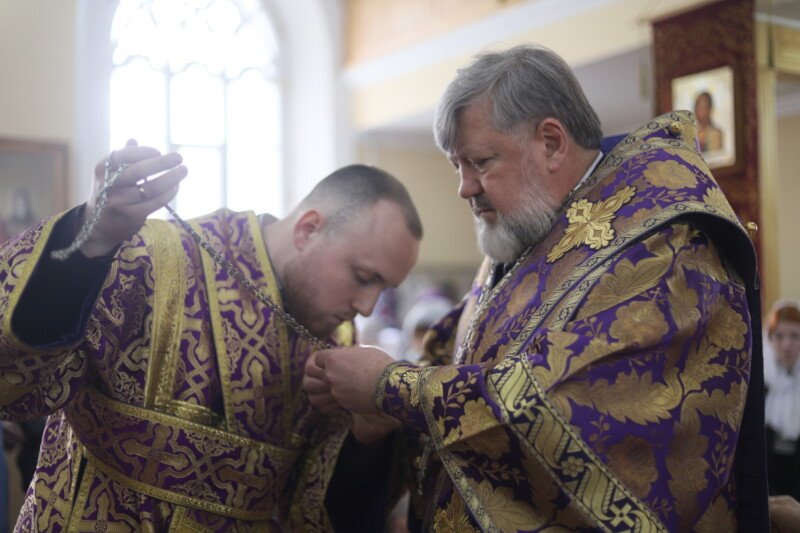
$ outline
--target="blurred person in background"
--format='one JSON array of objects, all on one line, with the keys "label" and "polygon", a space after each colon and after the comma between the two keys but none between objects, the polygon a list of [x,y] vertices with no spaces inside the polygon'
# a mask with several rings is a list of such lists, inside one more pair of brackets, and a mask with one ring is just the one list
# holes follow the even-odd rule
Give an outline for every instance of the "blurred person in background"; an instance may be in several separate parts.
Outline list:
[{"label": "blurred person in background", "polygon": [[776,303],[771,310],[766,321],[766,339],[764,356],[766,393],[765,410],[768,462],[768,475],[770,494],[777,495],[789,495],[800,499],[800,302],[784,300]]}]

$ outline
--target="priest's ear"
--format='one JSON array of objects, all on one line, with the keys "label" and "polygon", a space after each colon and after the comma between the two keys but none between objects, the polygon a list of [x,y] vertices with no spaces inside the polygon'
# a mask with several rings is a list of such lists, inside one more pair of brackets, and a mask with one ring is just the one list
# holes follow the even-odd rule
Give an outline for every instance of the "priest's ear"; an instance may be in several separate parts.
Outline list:
[{"label": "priest's ear", "polygon": [[320,237],[325,223],[324,215],[315,209],[310,209],[300,214],[293,227],[293,242],[296,249],[303,250],[308,246],[310,242]]},{"label": "priest's ear", "polygon": [[564,125],[558,120],[552,117],[548,117],[541,120],[536,129],[534,137],[539,144],[547,169],[551,173],[555,173],[559,171],[564,163],[567,155],[568,147],[571,138]]}]

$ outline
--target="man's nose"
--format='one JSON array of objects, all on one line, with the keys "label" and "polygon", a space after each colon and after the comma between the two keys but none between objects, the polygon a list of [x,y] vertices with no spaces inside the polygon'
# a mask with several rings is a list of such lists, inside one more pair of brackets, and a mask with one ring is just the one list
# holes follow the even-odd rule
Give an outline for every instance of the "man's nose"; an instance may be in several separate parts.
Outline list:
[{"label": "man's nose", "polygon": [[468,199],[478,195],[482,192],[482,189],[475,170],[468,165],[463,165],[459,171],[460,178],[458,194],[462,199]]},{"label": "man's nose", "polygon": [[355,298],[351,301],[351,306],[355,311],[364,316],[371,316],[378,298],[382,290],[382,287],[365,287],[358,291]]}]

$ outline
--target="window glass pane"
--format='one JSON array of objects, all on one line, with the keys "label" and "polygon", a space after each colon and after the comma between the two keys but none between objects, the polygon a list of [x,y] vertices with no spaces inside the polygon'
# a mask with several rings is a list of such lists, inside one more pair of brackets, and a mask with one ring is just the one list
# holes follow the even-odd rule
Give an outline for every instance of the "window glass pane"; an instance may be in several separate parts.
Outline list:
[{"label": "window glass pane", "polygon": [[227,54],[226,75],[229,79],[235,78],[244,70],[248,68],[260,68],[267,76],[274,77],[275,73],[275,65],[277,54],[277,45],[272,27],[268,19],[263,15],[256,16],[247,21],[237,33],[232,43],[229,53]]},{"label": "window glass pane", "polygon": [[153,47],[156,31],[154,22],[145,3],[140,0],[122,0],[112,23],[112,40],[116,45],[113,56],[114,64],[122,64],[128,57],[140,56],[148,59],[154,51]]},{"label": "window glass pane", "polygon": [[173,77],[170,86],[170,122],[172,143],[178,145],[200,145],[219,146],[223,143],[225,134],[224,109],[224,90],[222,78],[211,76],[203,67],[195,65]]},{"label": "window glass pane", "polygon": [[206,214],[216,210],[223,206],[223,183],[220,150],[209,148],[177,147],[176,150],[180,152],[184,160],[184,164],[188,170],[188,175],[181,183],[175,204],[176,211],[184,218],[190,218]]},{"label": "window glass pane", "polygon": [[[116,67],[112,73],[111,94],[111,129],[113,146],[120,147],[131,137],[162,150],[177,150],[183,154],[190,174],[182,184],[175,205],[182,216],[191,217],[217,210],[226,202],[229,207],[240,210],[249,209],[281,215],[283,204],[281,105],[280,88],[277,82],[278,44],[274,29],[261,0],[120,0],[112,25],[113,60]],[[167,214],[162,210],[154,215],[163,217]]]},{"label": "window glass pane", "polygon": [[250,209],[260,212],[268,212],[278,215],[282,214],[283,200],[281,146],[281,111],[279,90],[275,82],[266,82],[258,72],[250,70],[240,78],[230,83],[228,97],[228,133],[229,137],[228,168],[228,204],[233,209]]},{"label": "window glass pane", "polygon": [[283,216],[283,189],[281,153],[276,149],[262,149],[258,150],[237,146],[229,148],[228,157],[228,206],[235,210],[253,210],[257,213],[267,212],[277,216]]},{"label": "window glass pane", "polygon": [[164,74],[154,71],[144,60],[135,60],[128,65],[114,69],[111,76],[111,146],[115,149],[121,148],[129,138],[134,138],[142,145],[153,146],[163,151],[166,146],[166,92]]},{"label": "window glass pane", "polygon": [[256,146],[277,146],[281,137],[281,112],[280,93],[276,83],[265,81],[258,72],[250,70],[239,79],[231,82],[228,89],[228,138],[230,144],[252,144]]}]

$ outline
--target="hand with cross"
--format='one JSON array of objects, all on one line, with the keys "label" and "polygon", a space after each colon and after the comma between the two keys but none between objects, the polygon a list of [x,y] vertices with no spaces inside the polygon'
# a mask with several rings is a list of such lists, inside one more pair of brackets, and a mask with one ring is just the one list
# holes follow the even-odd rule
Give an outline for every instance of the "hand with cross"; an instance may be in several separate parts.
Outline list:
[{"label": "hand with cross", "polygon": [[[98,207],[101,212],[85,242],[79,248],[84,255],[91,258],[109,254],[122,242],[134,235],[143,225],[148,215],[166,205],[177,194],[179,182],[187,175],[187,169],[182,164],[182,157],[176,153],[163,155],[155,148],[140,146],[131,138],[123,149],[113,152],[96,166],[92,190],[82,216],[81,225],[94,214]],[[97,206],[101,192],[105,192],[105,207]],[[109,176],[115,176],[113,183],[109,184]],[[161,173],[155,180],[147,179]]]}]

